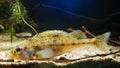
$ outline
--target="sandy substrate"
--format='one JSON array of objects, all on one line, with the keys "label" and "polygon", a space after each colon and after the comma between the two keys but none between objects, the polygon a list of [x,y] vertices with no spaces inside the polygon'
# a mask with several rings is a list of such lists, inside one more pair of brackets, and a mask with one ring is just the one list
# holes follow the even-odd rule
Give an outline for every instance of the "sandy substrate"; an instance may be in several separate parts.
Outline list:
[{"label": "sandy substrate", "polygon": [[[13,64],[18,65],[22,64],[20,65],[25,65],[31,63],[36,63],[41,64],[45,63],[47,64],[52,63],[56,65],[61,66],[72,64],[80,62],[92,60],[93,61],[99,61],[103,60],[104,61],[106,59],[111,59],[111,60],[116,62],[119,63],[120,63],[120,51],[115,51],[112,53],[113,52],[106,54],[96,54],[96,52],[94,52],[94,47],[92,50],[90,47],[90,50],[88,46],[88,48],[86,47],[81,48],[84,49],[84,53],[85,51],[87,55],[85,56],[78,56],[78,52],[82,52],[81,53],[83,52],[79,50],[81,49],[79,49],[75,51],[71,52],[71,54],[67,53],[54,58],[55,59],[39,60],[0,60],[0,65],[15,65]],[[10,39],[11,38],[7,35],[0,35],[0,51],[4,51],[4,50],[12,48],[19,45],[19,44],[23,43],[26,39],[24,38],[20,38],[14,37],[14,40],[11,44]],[[97,52],[100,52],[98,49]],[[77,55],[72,55],[75,54]]]}]

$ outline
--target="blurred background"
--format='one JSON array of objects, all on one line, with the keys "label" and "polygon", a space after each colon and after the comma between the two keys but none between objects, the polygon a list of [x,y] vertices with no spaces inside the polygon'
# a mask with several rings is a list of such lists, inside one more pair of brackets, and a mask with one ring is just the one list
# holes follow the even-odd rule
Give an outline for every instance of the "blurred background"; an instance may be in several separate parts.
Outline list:
[{"label": "blurred background", "polygon": [[[101,34],[105,32],[111,32],[112,34],[111,38],[112,37],[114,39],[120,40],[120,7],[119,0],[21,0],[22,3],[27,9],[29,17],[37,24],[37,28],[36,29],[40,32],[46,30],[57,29],[62,30],[66,30],[67,28],[80,29],[81,29],[82,26],[84,26],[91,32],[97,35],[97,34]],[[0,0],[1,2],[6,0]]]},{"label": "blurred background", "polygon": [[66,30],[67,28],[80,29],[81,29],[81,26],[85,26],[87,29],[96,34],[100,34],[106,32],[110,32],[112,33],[112,37],[120,37],[120,7],[119,7],[120,5],[118,1],[119,0],[22,0],[23,4],[25,5],[29,12],[29,16],[39,25],[38,29],[41,30],[59,29],[61,29]]}]

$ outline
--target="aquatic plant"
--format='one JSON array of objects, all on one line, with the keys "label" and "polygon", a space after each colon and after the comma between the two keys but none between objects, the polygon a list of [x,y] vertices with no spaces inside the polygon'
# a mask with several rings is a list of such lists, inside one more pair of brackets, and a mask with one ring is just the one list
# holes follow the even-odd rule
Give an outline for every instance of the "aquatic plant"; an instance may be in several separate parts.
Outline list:
[{"label": "aquatic plant", "polygon": [[27,17],[27,13],[26,9],[20,1],[21,0],[13,0],[11,3],[11,7],[10,11],[11,13],[11,17],[9,19],[10,28],[10,32],[11,42],[13,41],[13,37],[15,32],[15,30],[14,26],[19,23],[24,23],[32,29],[33,29],[33,31],[37,34],[38,33],[34,27],[27,22],[25,18]]}]

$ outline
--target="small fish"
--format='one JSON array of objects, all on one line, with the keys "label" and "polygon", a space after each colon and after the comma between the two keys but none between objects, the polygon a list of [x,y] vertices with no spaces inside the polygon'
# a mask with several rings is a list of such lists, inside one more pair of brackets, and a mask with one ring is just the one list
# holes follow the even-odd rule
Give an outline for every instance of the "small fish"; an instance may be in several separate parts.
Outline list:
[{"label": "small fish", "polygon": [[108,53],[109,51],[109,49],[107,43],[108,40],[110,35],[110,32],[108,32],[91,39],[87,38],[86,37],[81,31],[77,30],[73,31],[73,33],[69,33],[61,30],[48,30],[50,31],[45,31],[36,35],[32,38],[28,40],[27,40],[21,44],[10,49],[2,52],[0,52],[0,55],[1,53],[0,58],[1,58],[1,55],[4,56],[3,58],[2,56],[3,60],[6,56],[6,58],[11,59],[27,60],[32,59],[46,59],[55,57],[61,55],[65,53],[68,53],[78,48],[80,48],[86,46],[93,46],[99,49],[105,53]]}]

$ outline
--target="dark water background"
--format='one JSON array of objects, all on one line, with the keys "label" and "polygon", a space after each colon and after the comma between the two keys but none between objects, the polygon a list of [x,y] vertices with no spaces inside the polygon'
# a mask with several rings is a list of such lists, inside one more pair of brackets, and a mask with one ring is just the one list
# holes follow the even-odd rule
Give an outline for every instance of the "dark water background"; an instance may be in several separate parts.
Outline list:
[{"label": "dark water background", "polygon": [[96,34],[100,34],[104,32],[108,32],[110,31],[114,37],[119,37],[120,35],[120,8],[119,0],[22,0],[23,3],[29,12],[29,16],[39,25],[38,29],[41,31],[45,30],[56,29],[61,29],[66,30],[68,28],[81,29],[81,26],[84,26],[92,32]]}]

